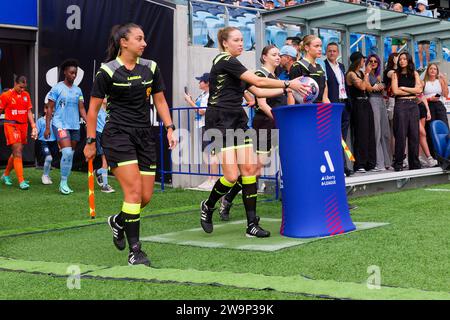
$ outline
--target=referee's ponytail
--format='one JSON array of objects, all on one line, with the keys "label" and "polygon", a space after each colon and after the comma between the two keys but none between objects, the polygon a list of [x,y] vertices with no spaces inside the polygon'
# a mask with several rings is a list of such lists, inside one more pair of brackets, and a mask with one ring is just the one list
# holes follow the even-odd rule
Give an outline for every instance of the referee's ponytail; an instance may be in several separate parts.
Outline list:
[{"label": "referee's ponytail", "polygon": [[109,39],[108,45],[106,62],[113,60],[120,54],[120,41],[122,38],[127,39],[131,29],[137,28],[142,29],[139,25],[132,23],[128,23],[126,24],[116,25],[112,27],[111,32]]}]

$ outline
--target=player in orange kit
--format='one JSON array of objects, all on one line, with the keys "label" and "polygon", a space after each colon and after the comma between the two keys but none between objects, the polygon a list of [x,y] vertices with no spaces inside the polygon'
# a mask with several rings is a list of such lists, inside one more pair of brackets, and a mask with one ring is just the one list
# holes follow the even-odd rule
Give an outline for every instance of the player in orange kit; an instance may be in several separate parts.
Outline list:
[{"label": "player in orange kit", "polygon": [[31,138],[37,139],[37,131],[32,112],[32,106],[30,96],[25,90],[27,87],[27,80],[25,76],[16,77],[14,88],[7,91],[0,95],[0,113],[5,112],[4,128],[7,145],[12,147],[12,154],[8,160],[7,166],[1,179],[5,185],[13,185],[9,175],[11,170],[14,168],[19,184],[20,190],[26,190],[30,187],[28,181],[25,181],[23,175],[23,168],[22,157],[23,145],[27,143],[28,121],[30,122],[32,129]]}]

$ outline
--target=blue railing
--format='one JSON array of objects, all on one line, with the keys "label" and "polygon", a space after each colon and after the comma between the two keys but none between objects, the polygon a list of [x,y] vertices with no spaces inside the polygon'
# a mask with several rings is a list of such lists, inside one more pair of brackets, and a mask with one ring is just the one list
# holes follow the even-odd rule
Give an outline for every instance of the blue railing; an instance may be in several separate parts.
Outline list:
[{"label": "blue railing", "polygon": [[[165,178],[166,174],[175,175],[202,176],[222,176],[222,171],[219,163],[219,172],[216,174],[211,173],[211,168],[209,164],[203,162],[203,153],[201,140],[199,135],[200,128],[196,128],[192,123],[195,120],[191,113],[197,110],[207,108],[180,107],[175,108],[171,108],[173,121],[178,130],[187,130],[188,136],[179,137],[182,139],[187,139],[187,143],[183,140],[188,148],[179,147],[169,153],[169,169],[164,168],[165,159],[164,144],[165,135],[162,122],[159,123],[160,137],[160,161],[161,165],[159,170],[160,174],[161,191],[165,190]],[[262,175],[258,178],[261,180],[271,180],[275,182],[275,198],[279,200],[279,179],[280,165],[278,153],[278,149],[272,148],[277,151],[272,153],[269,168],[263,167]],[[248,107],[249,125],[251,125],[254,115],[254,109]],[[172,152],[178,152],[177,157],[178,163],[174,165],[173,157],[175,156]],[[184,162],[179,159],[188,159],[188,163]],[[205,165],[208,170],[201,170]]]}]

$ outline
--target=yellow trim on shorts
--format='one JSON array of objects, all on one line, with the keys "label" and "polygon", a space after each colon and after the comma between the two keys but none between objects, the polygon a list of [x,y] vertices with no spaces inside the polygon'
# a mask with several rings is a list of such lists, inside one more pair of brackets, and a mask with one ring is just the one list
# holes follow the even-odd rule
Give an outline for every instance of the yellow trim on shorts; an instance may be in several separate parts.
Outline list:
[{"label": "yellow trim on shorts", "polygon": [[242,178],[242,184],[249,185],[247,184],[252,184],[257,182],[256,176],[244,176],[240,177]]},{"label": "yellow trim on shorts", "polygon": [[235,146],[229,147],[221,148],[221,151],[235,150],[249,147],[253,147],[253,144],[244,144],[242,145]]},{"label": "yellow trim on shorts", "polygon": [[227,180],[223,175],[220,179],[220,181],[224,186],[228,187],[232,187],[236,184],[234,183],[232,183]]},{"label": "yellow trim on shorts", "polygon": [[129,160],[131,161],[126,161],[118,163],[117,164],[118,168],[119,167],[132,164],[138,164],[138,160]]},{"label": "yellow trim on shorts", "polygon": [[142,171],[140,171],[140,174],[146,176],[155,176],[156,174],[156,172]]},{"label": "yellow trim on shorts", "polygon": [[123,202],[122,211],[123,212],[127,214],[133,215],[137,215],[140,214],[141,208],[141,204],[139,203],[131,203]]}]

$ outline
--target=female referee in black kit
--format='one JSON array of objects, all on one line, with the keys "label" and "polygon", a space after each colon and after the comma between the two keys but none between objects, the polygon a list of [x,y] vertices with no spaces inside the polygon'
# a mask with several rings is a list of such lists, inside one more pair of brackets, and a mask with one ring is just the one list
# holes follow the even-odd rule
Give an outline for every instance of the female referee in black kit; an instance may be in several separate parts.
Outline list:
[{"label": "female referee in black kit", "polygon": [[[222,166],[224,176],[217,180],[207,200],[201,202],[201,225],[204,231],[210,234],[213,230],[212,216],[216,202],[231,189],[241,174],[242,178],[242,188],[243,200],[247,217],[247,223],[246,236],[251,237],[268,237],[271,233],[260,228],[256,213],[257,186],[256,179],[256,158],[253,148],[253,140],[250,133],[239,136],[238,132],[244,132],[249,129],[247,125],[248,118],[242,106],[243,92],[247,89],[258,97],[272,97],[282,95],[288,87],[305,95],[309,88],[298,81],[285,81],[273,79],[266,77],[259,77],[242,65],[237,58],[243,52],[243,37],[239,29],[232,27],[226,27],[218,31],[218,43],[222,52],[214,58],[210,74],[210,92],[206,114],[206,131],[214,129],[222,134],[222,139],[215,139],[215,143],[223,143],[215,149],[221,150]],[[262,88],[275,88],[273,89],[260,89]]]},{"label": "female referee in black kit", "polygon": [[150,114],[149,99],[151,94],[158,112],[167,130],[167,137],[171,150],[177,145],[172,135],[174,129],[166,100],[163,91],[165,89],[159,68],[154,61],[143,59],[141,57],[147,45],[141,27],[135,24],[129,23],[123,25],[113,26],[109,42],[107,62],[101,66],[96,76],[92,91],[87,120],[87,139],[84,153],[87,160],[93,159],[96,154],[96,146],[95,142],[97,115],[104,98],[108,95],[108,116],[102,137],[102,146],[109,165],[120,184],[124,194],[124,199],[121,212],[108,218],[108,222],[113,233],[113,241],[118,250],[124,250],[128,241],[129,249],[128,264],[133,265],[143,264],[149,266],[150,262],[146,254],[142,251],[139,239],[140,219],[140,212],[149,202],[153,192],[156,166],[156,142],[150,127]]}]

